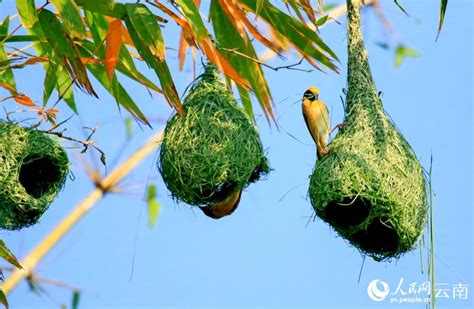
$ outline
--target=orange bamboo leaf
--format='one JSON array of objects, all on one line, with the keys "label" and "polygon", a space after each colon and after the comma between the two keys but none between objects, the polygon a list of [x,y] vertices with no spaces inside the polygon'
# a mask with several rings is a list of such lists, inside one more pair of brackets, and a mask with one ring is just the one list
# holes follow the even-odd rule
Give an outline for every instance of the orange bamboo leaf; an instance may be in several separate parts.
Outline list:
[{"label": "orange bamboo leaf", "polygon": [[35,64],[41,62],[49,62],[49,58],[47,57],[32,57],[30,58],[24,62],[24,65],[30,65]]},{"label": "orange bamboo leaf", "polygon": [[15,101],[19,104],[32,107],[35,107],[36,105],[27,95],[23,94],[15,94],[13,97]]},{"label": "orange bamboo leaf", "polygon": [[182,31],[180,36],[180,40],[178,54],[179,66],[179,70],[182,71],[184,64],[185,60],[186,52],[189,46],[189,45],[186,41],[184,31]]},{"label": "orange bamboo leaf", "polygon": [[103,59],[87,57],[83,57],[82,59],[81,57],[81,62],[84,64],[99,64],[104,63],[104,61]]},{"label": "orange bamboo leaf", "polygon": [[118,60],[119,53],[123,42],[122,29],[123,27],[121,19],[114,19],[109,25],[106,35],[105,43],[106,47],[105,54],[105,67],[107,76],[111,80],[115,73],[115,68],[117,64]]}]

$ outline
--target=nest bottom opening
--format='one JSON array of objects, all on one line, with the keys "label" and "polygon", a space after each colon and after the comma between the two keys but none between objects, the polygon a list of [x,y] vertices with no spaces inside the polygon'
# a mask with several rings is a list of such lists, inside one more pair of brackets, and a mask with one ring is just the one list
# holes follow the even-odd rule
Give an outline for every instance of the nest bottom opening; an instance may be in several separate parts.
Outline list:
[{"label": "nest bottom opening", "polygon": [[351,236],[351,240],[356,243],[364,250],[368,252],[372,252],[378,254],[384,254],[391,253],[395,252],[398,248],[399,244],[399,236],[397,232],[387,217],[375,217],[365,230],[357,232]]},{"label": "nest bottom opening", "polygon": [[346,228],[352,226],[358,225],[368,218],[370,212],[371,206],[370,202],[364,198],[358,197],[346,197],[339,201],[333,201],[328,204],[326,209],[325,216],[326,220],[333,225],[340,228]]},{"label": "nest bottom opening", "polygon": [[28,194],[35,198],[40,198],[45,193],[49,191],[54,184],[60,181],[61,175],[59,167],[55,164],[53,158],[35,155],[25,157],[24,162],[20,168],[19,173],[19,180],[21,184],[25,189]]}]

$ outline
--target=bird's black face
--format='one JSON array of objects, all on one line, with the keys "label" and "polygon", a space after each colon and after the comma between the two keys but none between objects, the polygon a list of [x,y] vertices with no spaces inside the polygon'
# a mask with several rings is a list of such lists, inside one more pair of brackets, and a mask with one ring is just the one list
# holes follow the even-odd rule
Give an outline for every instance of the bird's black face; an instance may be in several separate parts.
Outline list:
[{"label": "bird's black face", "polygon": [[304,94],[303,99],[309,99],[307,100],[313,101],[318,99],[318,94],[313,93],[311,90],[306,90]]}]

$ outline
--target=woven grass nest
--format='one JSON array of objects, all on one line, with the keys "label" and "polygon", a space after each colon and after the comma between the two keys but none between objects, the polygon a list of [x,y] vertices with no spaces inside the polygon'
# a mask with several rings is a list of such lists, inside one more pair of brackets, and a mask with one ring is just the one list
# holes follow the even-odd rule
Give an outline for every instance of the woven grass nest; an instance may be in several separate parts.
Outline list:
[{"label": "woven grass nest", "polygon": [[10,122],[0,121],[0,229],[16,230],[35,224],[46,210],[64,184],[69,170],[69,161],[65,152],[58,144],[43,133],[34,129],[24,128]]},{"label": "woven grass nest", "polygon": [[158,166],[167,187],[176,199],[195,206],[207,206],[224,200],[238,189],[243,188],[269,172],[269,166],[257,131],[250,119],[239,106],[226,86],[220,79],[217,69],[213,66],[208,64],[204,72],[196,81],[183,103],[184,115],[175,114],[167,123],[160,151]]},{"label": "woven grass nest", "polygon": [[422,168],[409,144],[385,114],[373,81],[360,29],[360,0],[347,0],[348,8],[348,89],[346,95],[345,123],[351,124],[340,131],[328,146],[332,151],[318,162],[310,180],[309,196],[317,215],[332,226],[339,234],[362,252],[378,261],[389,258],[397,257],[413,248],[420,236],[427,218],[427,193]]}]

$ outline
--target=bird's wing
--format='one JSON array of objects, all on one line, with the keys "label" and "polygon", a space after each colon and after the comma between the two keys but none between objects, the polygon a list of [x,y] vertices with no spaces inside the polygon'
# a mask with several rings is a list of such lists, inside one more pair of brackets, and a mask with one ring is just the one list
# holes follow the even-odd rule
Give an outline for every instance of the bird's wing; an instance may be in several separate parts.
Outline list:
[{"label": "bird's wing", "polygon": [[311,135],[314,141],[316,141],[316,137],[314,136],[309,123],[309,119],[307,117],[306,112],[305,114],[304,109],[305,107],[303,106],[302,112],[307,128]]},{"label": "bird's wing", "polygon": [[329,111],[327,106],[323,101],[319,100],[321,104],[319,105],[323,107],[322,108],[321,113],[323,117],[324,120],[325,118],[325,124],[327,127],[328,132],[330,129],[330,120]]}]

